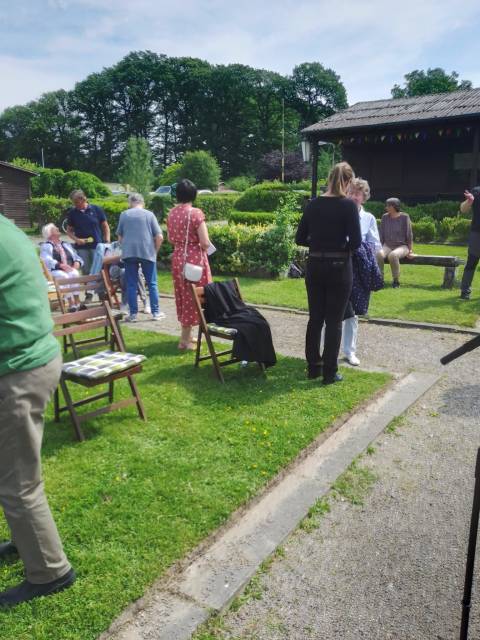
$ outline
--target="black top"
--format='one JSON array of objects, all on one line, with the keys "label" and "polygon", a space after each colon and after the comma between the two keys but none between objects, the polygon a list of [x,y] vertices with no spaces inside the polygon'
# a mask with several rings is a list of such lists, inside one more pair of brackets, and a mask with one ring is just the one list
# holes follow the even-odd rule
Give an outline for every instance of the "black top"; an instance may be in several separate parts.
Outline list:
[{"label": "black top", "polygon": [[471,230],[478,232],[480,231],[480,186],[478,186],[473,188],[471,192],[474,196],[474,199],[472,207],[472,217]]},{"label": "black top", "polygon": [[353,251],[361,245],[361,234],[359,212],[356,204],[350,199],[343,197],[333,197],[322,196],[312,199],[306,207],[298,227],[296,235],[296,244],[309,247],[311,251],[339,252],[349,250]]}]

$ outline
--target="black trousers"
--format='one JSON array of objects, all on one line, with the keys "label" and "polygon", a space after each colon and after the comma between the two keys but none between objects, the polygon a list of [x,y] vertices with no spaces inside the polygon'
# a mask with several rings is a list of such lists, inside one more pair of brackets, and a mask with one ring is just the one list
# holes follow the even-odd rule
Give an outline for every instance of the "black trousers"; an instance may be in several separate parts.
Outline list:
[{"label": "black trousers", "polygon": [[462,278],[461,287],[461,292],[471,294],[471,286],[477,266],[480,260],[480,232],[476,231],[471,231],[470,234],[468,246],[468,255]]},{"label": "black trousers", "polygon": [[[339,258],[320,258],[308,257],[305,277],[309,309],[309,318],[306,336],[306,359],[309,367],[314,368],[323,363],[323,378],[330,378],[334,376],[338,367],[337,362],[342,333],[342,323],[352,287],[352,268],[351,257]],[[320,347],[323,325],[325,325],[325,335],[323,355],[320,355]]]}]

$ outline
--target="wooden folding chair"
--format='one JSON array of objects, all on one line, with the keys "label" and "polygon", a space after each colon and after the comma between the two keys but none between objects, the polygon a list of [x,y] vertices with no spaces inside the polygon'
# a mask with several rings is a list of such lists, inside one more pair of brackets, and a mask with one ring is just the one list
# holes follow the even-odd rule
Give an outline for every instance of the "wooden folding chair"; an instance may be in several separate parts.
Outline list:
[{"label": "wooden folding chair", "polygon": [[50,306],[50,310],[59,309],[59,303],[58,296],[53,277],[51,273],[46,266],[43,260],[40,257],[40,262],[44,276],[46,280],[47,288],[47,293]]},{"label": "wooden folding chair", "polygon": [[[68,300],[72,293],[72,289],[79,293],[83,292],[104,291],[106,300],[111,308],[113,303],[103,272],[96,274],[74,277],[76,278],[54,278],[54,280],[61,311],[64,315],[68,312],[69,304]],[[109,333],[107,326],[101,333],[94,336],[77,340],[72,335],[68,335],[64,340],[64,352],[66,353],[69,345],[77,359],[81,350],[89,349],[103,345],[108,346],[112,349],[114,348],[113,334]]]},{"label": "wooden folding chair", "polygon": [[120,301],[118,295],[119,293],[121,297],[121,286],[119,282],[113,282],[110,276],[110,266],[117,263],[121,261],[121,256],[107,256],[104,260],[102,268],[103,277],[104,279],[106,288],[110,297],[112,309],[114,307],[120,310]]},{"label": "wooden folding chair", "polygon": [[[95,328],[106,327],[111,331],[118,351],[104,351],[65,363],[62,368],[62,373],[59,385],[65,401],[65,406],[60,406],[59,388],[54,393],[54,409],[55,421],[59,421],[61,412],[68,411],[78,440],[83,441],[85,437],[80,425],[84,421],[115,410],[135,404],[141,419],[146,420],[145,410],[133,375],[142,371],[143,355],[126,353],[124,343],[108,303],[82,311],[53,316],[54,323],[58,327],[53,334],[58,337],[75,335]],[[108,390],[74,402],[70,393],[67,383],[74,383],[88,388],[104,384],[108,384]],[[114,402],[114,382],[126,377],[133,397]],[[81,415],[77,413],[76,408],[103,398],[108,398],[108,405]]]},{"label": "wooden folding chair", "polygon": [[[233,348],[217,352],[212,340],[212,336],[228,340],[233,342],[238,330],[232,328],[219,326],[215,324],[206,322],[204,311],[206,302],[205,298],[204,287],[197,287],[191,282],[191,290],[193,299],[200,319],[197,342],[194,366],[198,368],[200,361],[212,360],[213,365],[216,375],[221,383],[225,382],[221,368],[230,364],[241,363],[240,359],[232,356]],[[207,355],[201,355],[201,345],[203,336],[205,336],[209,354]],[[238,297],[242,300],[238,279],[232,279]],[[258,362],[261,371],[265,373],[265,367],[263,363]],[[223,356],[231,356],[227,359],[222,361]]]}]

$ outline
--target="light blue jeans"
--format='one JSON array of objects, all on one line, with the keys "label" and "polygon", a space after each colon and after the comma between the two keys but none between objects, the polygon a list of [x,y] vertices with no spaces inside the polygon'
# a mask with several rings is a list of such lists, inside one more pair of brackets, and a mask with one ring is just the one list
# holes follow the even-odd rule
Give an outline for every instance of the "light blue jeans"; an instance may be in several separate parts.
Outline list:
[{"label": "light blue jeans", "polygon": [[157,276],[156,263],[152,261],[132,257],[123,259],[125,266],[125,273],[127,284],[127,293],[130,315],[136,315],[138,312],[137,293],[138,279],[138,272],[139,266],[141,266],[149,293],[151,309],[153,314],[159,313],[159,299],[157,285]]},{"label": "light blue jeans", "polygon": [[355,315],[343,321],[343,351],[346,357],[350,357],[350,356],[355,354],[357,345],[358,323],[358,316]]}]

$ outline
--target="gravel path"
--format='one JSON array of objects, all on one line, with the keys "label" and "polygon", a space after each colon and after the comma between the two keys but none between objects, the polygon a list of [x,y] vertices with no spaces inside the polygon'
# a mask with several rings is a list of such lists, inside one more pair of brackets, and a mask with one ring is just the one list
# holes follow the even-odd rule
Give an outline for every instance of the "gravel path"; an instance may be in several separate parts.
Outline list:
[{"label": "gravel path", "polygon": [[[362,462],[379,477],[360,508],[338,500],[313,532],[298,531],[286,541],[284,557],[277,559],[260,580],[264,593],[260,600],[251,599],[237,611],[226,613],[224,637],[246,640],[368,639],[373,640],[444,640],[458,637],[466,546],[470,516],[475,458],[480,443],[478,420],[480,405],[480,386],[478,379],[480,351],[472,352],[443,369],[438,358],[466,340],[466,336],[410,329],[360,324],[359,355],[364,366],[401,373],[413,370],[443,372],[443,379],[410,410],[394,434],[384,434],[374,444],[376,451]],[[275,342],[283,354],[302,356],[306,316],[264,310],[272,328]],[[147,328],[177,333],[173,302],[162,298],[162,308],[169,316],[160,323],[139,323]],[[474,596],[470,627],[472,639],[480,637],[480,604]]]}]

